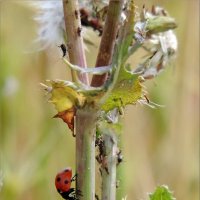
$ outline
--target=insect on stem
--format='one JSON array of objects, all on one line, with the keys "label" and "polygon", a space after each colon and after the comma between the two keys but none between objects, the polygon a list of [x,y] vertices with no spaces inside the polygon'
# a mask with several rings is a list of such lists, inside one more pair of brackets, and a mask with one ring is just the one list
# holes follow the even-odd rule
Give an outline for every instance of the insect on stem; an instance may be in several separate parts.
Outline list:
[{"label": "insect on stem", "polygon": [[60,44],[62,45],[57,46],[61,48],[63,55],[62,57],[65,57],[66,55],[67,49],[65,45],[66,44]]}]

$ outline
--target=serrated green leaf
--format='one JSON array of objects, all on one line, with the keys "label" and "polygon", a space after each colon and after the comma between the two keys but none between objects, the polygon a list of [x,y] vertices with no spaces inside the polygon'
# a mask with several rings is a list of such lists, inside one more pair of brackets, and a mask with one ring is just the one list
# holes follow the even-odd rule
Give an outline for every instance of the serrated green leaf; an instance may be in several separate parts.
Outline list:
[{"label": "serrated green leaf", "polygon": [[160,186],[158,186],[154,192],[155,193],[149,194],[149,199],[152,200],[175,200],[175,198],[174,198],[172,193],[169,189],[168,186],[164,185]]},{"label": "serrated green leaf", "polygon": [[115,108],[116,107],[123,107],[129,104],[134,104],[141,98],[142,94],[142,86],[140,82],[140,78],[139,76],[128,71],[123,68],[122,68],[119,73],[119,76],[114,88],[113,89],[110,95],[107,99],[105,103],[102,105],[102,109],[107,112]]}]

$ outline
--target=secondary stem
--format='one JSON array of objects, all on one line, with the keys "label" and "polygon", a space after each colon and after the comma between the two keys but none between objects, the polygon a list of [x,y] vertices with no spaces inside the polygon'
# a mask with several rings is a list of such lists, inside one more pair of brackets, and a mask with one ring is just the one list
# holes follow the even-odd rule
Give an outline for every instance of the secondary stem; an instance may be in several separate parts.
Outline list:
[{"label": "secondary stem", "polygon": [[105,151],[104,163],[105,161],[107,169],[108,170],[102,169],[102,200],[115,200],[116,198],[116,173],[117,155],[117,150],[118,152],[117,144],[117,140],[116,136],[112,131],[108,129],[103,135],[103,139]]}]

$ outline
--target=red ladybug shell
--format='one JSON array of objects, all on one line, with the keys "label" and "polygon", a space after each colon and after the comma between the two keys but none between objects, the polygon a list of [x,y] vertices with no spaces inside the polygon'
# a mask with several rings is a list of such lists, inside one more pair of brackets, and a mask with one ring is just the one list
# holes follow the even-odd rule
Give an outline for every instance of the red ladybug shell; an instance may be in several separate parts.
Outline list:
[{"label": "red ladybug shell", "polygon": [[71,186],[72,170],[71,168],[67,168],[57,174],[55,178],[55,183],[56,189],[57,189],[59,193],[61,193],[69,191]]}]

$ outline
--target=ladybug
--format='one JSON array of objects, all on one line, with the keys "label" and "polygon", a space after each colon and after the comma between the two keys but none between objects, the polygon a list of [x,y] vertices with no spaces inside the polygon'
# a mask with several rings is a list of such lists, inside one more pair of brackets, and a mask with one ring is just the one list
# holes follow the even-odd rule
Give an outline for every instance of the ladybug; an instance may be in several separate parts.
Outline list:
[{"label": "ladybug", "polygon": [[72,169],[69,167],[65,169],[57,174],[55,178],[55,185],[58,192],[64,199],[69,200],[77,200],[76,196],[76,192],[75,188],[71,188],[71,182],[74,181],[75,181],[76,175],[73,178],[72,175]]}]

